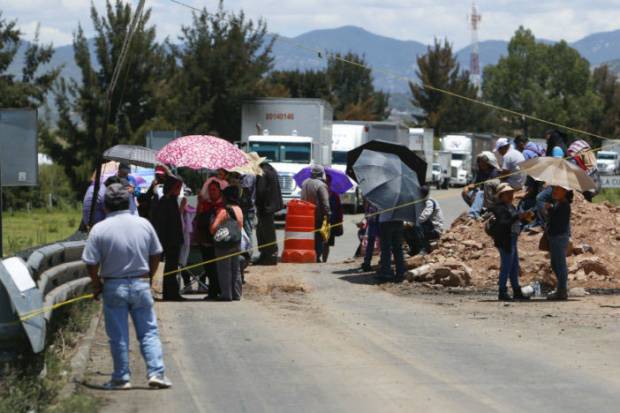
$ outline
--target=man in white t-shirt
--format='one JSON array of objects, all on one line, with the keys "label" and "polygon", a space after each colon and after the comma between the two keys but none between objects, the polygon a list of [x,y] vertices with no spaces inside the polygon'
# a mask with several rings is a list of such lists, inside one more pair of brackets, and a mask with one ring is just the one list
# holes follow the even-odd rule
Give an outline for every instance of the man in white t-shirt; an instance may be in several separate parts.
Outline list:
[{"label": "man in white t-shirt", "polygon": [[522,188],[525,181],[525,177],[523,173],[519,172],[520,170],[519,163],[524,162],[525,159],[522,153],[512,147],[508,139],[506,138],[499,138],[496,143],[495,147],[495,151],[501,158],[499,163],[501,166],[501,171],[500,176],[501,180],[508,183],[513,189],[518,190]]}]

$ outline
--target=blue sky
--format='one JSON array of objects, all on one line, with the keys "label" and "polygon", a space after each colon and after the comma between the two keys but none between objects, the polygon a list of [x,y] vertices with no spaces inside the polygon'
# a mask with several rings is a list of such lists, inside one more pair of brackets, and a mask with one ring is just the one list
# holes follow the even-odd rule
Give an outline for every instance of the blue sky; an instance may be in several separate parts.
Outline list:
[{"label": "blue sky", "polygon": [[[467,17],[472,1],[446,0],[278,0],[226,0],[225,8],[235,10],[243,9],[250,18],[264,17],[270,31],[289,36],[294,36],[313,29],[330,28],[346,25],[356,25],[378,34],[406,40],[415,40],[428,43],[435,37],[447,37],[458,48],[468,45],[470,37],[467,24]],[[520,24],[533,30],[537,37],[553,40],[564,39],[570,41],[578,40],[590,33],[620,29],[620,0],[524,0],[520,1],[504,0],[478,0],[477,5],[483,16],[480,31],[480,39],[508,39]],[[17,19],[27,38],[31,37],[36,26],[40,23],[41,39],[57,46],[70,43],[77,23],[81,22],[87,34],[93,33],[89,17],[90,0],[0,0],[0,7],[4,18]],[[147,6],[152,8],[151,22],[157,25],[160,37],[176,37],[180,31],[180,26],[191,22],[191,11],[166,0],[147,0]],[[182,0],[194,6],[214,9],[217,5],[217,0]],[[101,10],[105,0],[94,0],[94,4]],[[124,0],[136,5],[139,0]]]}]

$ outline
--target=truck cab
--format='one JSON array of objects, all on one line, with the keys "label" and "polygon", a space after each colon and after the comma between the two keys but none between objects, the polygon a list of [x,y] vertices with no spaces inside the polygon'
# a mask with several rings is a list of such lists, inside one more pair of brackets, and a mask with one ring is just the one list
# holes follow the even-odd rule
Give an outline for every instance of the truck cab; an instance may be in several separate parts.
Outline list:
[{"label": "truck cab", "polygon": [[277,171],[280,185],[284,202],[286,204],[292,199],[298,199],[301,194],[301,190],[294,181],[293,176],[303,168],[308,166],[314,163],[324,165],[329,165],[331,160],[331,148],[322,147],[313,137],[303,136],[297,136],[294,132],[290,135],[269,135],[268,131],[264,131],[263,135],[250,135],[248,138],[248,150],[257,152],[262,157],[266,157],[267,159]]}]

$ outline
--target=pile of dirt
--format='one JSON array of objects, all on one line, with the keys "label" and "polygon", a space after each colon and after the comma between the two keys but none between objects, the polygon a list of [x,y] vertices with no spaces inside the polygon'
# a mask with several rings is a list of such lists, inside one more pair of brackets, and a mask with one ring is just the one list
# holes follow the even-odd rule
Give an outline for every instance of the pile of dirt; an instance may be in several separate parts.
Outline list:
[{"label": "pile of dirt", "polygon": [[[572,207],[571,227],[572,231],[572,247],[568,258],[570,287],[597,288],[620,288],[620,267],[618,266],[620,254],[620,208],[608,203],[594,204],[586,202],[581,195],[576,194]],[[464,214],[455,221],[450,229],[442,237],[436,250],[424,257],[417,256],[408,260],[408,267],[415,268],[429,264],[435,267],[449,267],[458,263],[472,272],[462,279],[461,286],[471,285],[475,287],[494,288],[497,284],[499,265],[499,254],[491,239],[485,232],[483,223],[469,218]],[[538,245],[543,232],[541,228],[523,231],[519,239],[519,248],[522,284],[538,281],[546,288],[555,288],[556,280],[550,266],[549,254],[539,250]],[[453,283],[455,278],[446,275],[446,271],[442,270],[443,278],[434,276],[432,271],[423,277],[410,274],[410,280],[446,285],[441,279]]]},{"label": "pile of dirt", "polygon": [[[279,264],[278,267],[262,266],[253,266],[246,272],[245,277],[246,282],[243,288],[245,294],[252,296],[271,296],[279,294],[304,294],[310,292],[310,287],[301,280],[291,275],[292,269],[287,271],[282,268],[288,264]],[[277,272],[273,268],[278,268]]]}]

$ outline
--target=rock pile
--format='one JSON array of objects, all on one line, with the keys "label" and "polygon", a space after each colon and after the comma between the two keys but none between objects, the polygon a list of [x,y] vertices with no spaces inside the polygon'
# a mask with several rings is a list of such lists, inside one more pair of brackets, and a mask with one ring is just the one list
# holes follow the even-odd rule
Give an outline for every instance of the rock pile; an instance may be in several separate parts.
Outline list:
[{"label": "rock pile", "polygon": [[[494,288],[497,283],[499,264],[499,255],[490,237],[484,232],[484,223],[467,218],[465,215],[458,218],[440,240],[437,249],[427,256],[416,256],[408,260],[408,266],[413,269],[408,278],[412,281],[416,281],[447,286],[468,286]],[[594,288],[620,288],[620,209],[608,203],[600,204],[592,204],[585,201],[581,195],[576,194],[572,207],[571,227],[572,233],[572,247],[569,252],[568,262],[569,270],[569,285],[573,287]],[[550,266],[549,254],[538,249],[542,229],[536,228],[522,233],[519,239],[519,248],[522,284],[537,280],[546,288],[555,288],[556,280]]]}]

